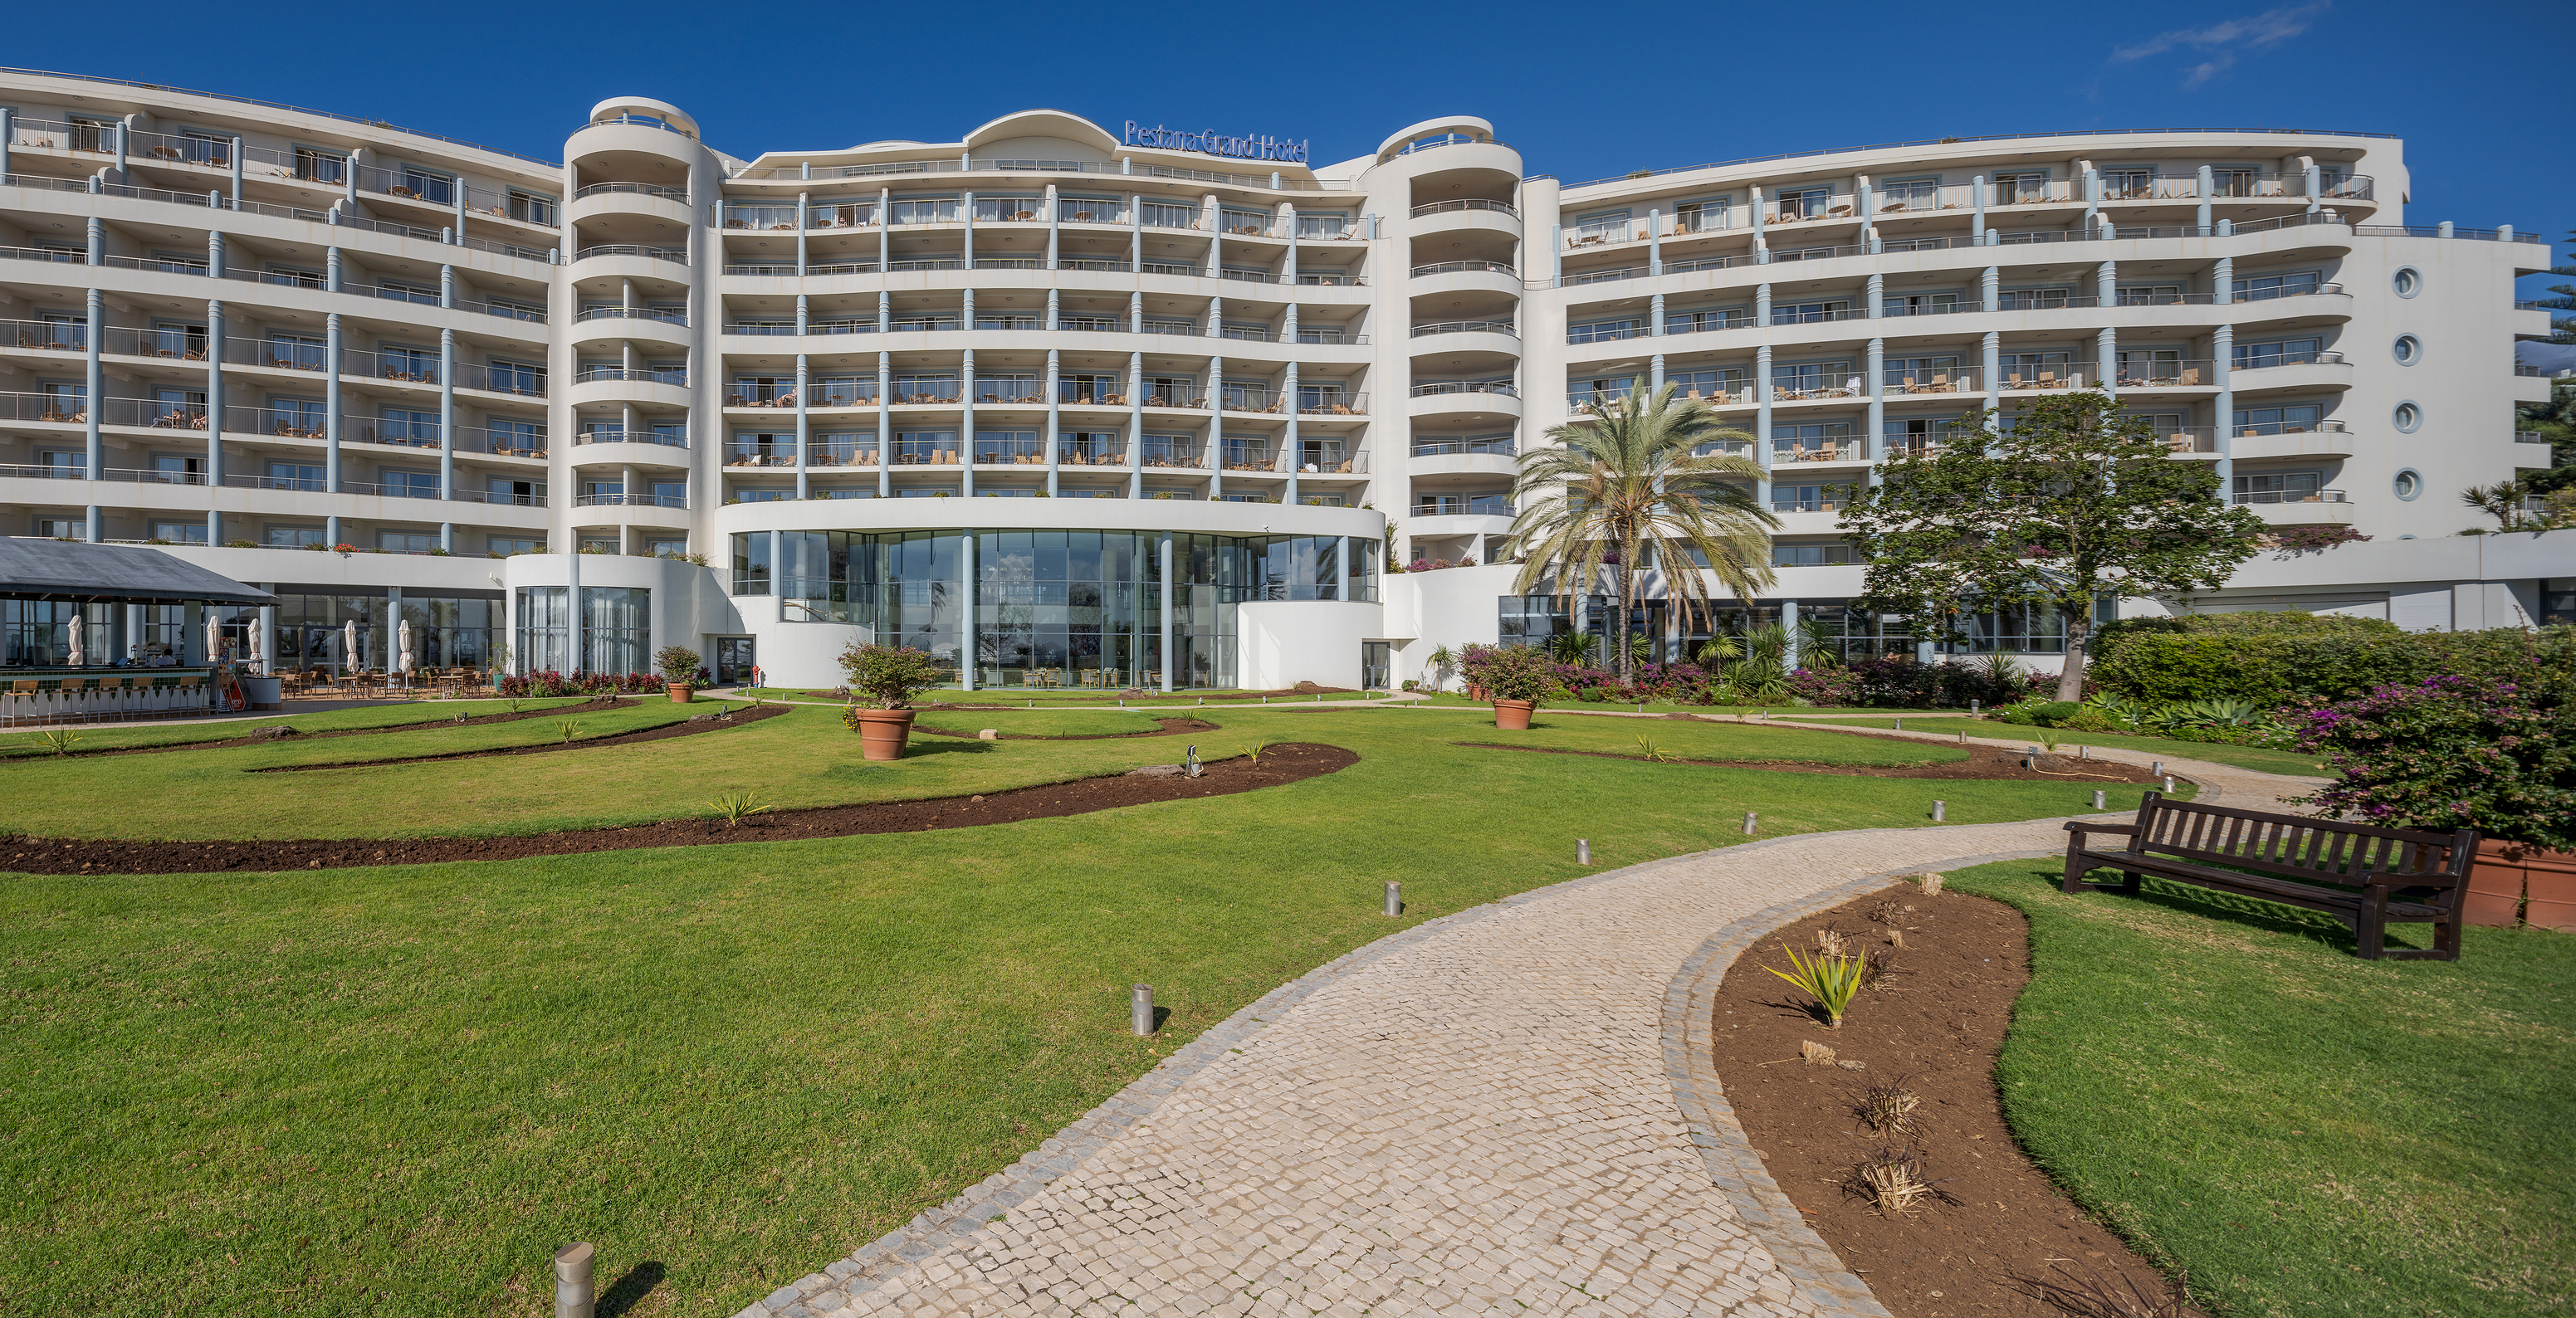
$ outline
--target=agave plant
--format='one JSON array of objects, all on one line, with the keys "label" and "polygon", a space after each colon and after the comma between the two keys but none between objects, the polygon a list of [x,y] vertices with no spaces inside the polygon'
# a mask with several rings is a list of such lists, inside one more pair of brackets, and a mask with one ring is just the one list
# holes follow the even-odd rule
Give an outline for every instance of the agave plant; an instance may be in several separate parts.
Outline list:
[{"label": "agave plant", "polygon": [[1582,632],[1566,632],[1550,638],[1546,646],[1550,657],[1560,663],[1581,666],[1590,666],[1599,647],[1600,639],[1597,634]]}]

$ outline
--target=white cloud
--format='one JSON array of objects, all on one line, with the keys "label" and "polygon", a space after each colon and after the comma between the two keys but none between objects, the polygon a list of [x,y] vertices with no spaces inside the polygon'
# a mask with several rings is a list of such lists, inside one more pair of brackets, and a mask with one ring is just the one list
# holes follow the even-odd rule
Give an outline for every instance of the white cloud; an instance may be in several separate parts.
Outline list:
[{"label": "white cloud", "polygon": [[2207,53],[2211,56],[2190,68],[2183,83],[2184,90],[2198,89],[2232,67],[2240,55],[2264,50],[2304,33],[2331,5],[2331,0],[2316,0],[2310,4],[2275,9],[2198,28],[2168,31],[2135,45],[2114,50],[2112,62],[2130,62],[2181,49]]}]

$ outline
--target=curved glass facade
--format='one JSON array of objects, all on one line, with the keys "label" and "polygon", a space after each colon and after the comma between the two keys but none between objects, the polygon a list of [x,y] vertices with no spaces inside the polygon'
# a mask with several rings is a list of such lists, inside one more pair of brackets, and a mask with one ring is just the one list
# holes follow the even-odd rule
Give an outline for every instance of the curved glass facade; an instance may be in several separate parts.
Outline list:
[{"label": "curved glass facade", "polygon": [[[733,593],[737,596],[778,595],[783,620],[867,626],[880,642],[922,649],[955,671],[970,652],[977,687],[1157,688],[1163,684],[1167,633],[1173,687],[1218,688],[1236,684],[1237,604],[1260,600],[1375,600],[1378,542],[1335,537],[1235,536],[1129,531],[1031,529],[891,532],[789,531],[743,533],[733,536]],[[1168,539],[1173,583],[1168,629],[1165,624],[1163,546]]]}]

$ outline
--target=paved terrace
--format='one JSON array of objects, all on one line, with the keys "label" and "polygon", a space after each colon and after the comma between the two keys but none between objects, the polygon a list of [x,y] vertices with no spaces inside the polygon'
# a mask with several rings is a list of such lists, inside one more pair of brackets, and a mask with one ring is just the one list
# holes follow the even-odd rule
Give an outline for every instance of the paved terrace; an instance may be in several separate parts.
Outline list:
[{"label": "paved terrace", "polygon": [[[1770,929],[1919,871],[2064,850],[2059,818],[2018,823],[1797,835],[1657,861],[1544,888],[1394,934],[1278,989],[1184,1048],[1094,1113],[958,1199],[742,1310],[738,1318],[855,1318],[859,1315],[1468,1315],[1634,1317],[1886,1314],[1803,1223],[1737,1129],[1706,1059],[1707,1000],[1737,953]],[[2261,808],[2306,788],[2302,781],[2191,760],[2166,760],[2211,798]]]}]

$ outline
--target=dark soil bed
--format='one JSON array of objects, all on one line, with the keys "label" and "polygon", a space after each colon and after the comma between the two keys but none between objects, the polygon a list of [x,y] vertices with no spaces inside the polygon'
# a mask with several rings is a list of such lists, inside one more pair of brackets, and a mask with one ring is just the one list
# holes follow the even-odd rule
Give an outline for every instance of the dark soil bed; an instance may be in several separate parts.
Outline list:
[{"label": "dark soil bed", "polygon": [[[738,709],[729,716],[718,714],[701,722],[693,718],[648,729],[600,737],[534,745],[383,759],[265,767],[250,772],[281,773],[388,766],[449,760],[519,756],[637,744],[723,730],[786,714],[791,707],[777,705]],[[567,715],[604,706],[587,704],[546,712]],[[454,726],[431,723],[427,727]]]},{"label": "dark soil bed", "polygon": [[[1108,734],[1076,734],[1048,735],[997,731],[997,740],[1080,740],[1170,736],[1186,733],[1218,730],[1218,725],[1187,717],[1155,718],[1158,730]],[[979,736],[979,731],[963,731],[935,728],[916,723],[913,730],[935,735],[973,739]]]},{"label": "dark soil bed", "polygon": [[1244,756],[1206,762],[1202,777],[1140,771],[978,795],[789,810],[751,816],[736,828],[715,817],[695,817],[620,828],[597,828],[536,835],[475,838],[304,840],[225,842],[128,842],[15,838],[0,844],[0,869],[28,873],[160,873],[275,870],[496,860],[641,848],[791,840],[956,828],[1071,815],[1146,803],[1240,793],[1293,783],[1348,767],[1359,756],[1343,748],[1288,742],[1263,749],[1257,768]]},{"label": "dark soil bed", "polygon": [[[1728,1102],[1771,1175],[1810,1225],[1898,1318],[2065,1318],[2011,1278],[2036,1275],[2066,1282],[2052,1267],[2134,1277],[2150,1296],[2165,1293],[2157,1271],[2058,1192],[2019,1149],[2002,1117],[1993,1069],[2017,997],[2029,977],[2029,937],[2025,918],[2003,903],[1955,893],[1928,895],[1909,883],[1790,925],[1746,951],[1726,974],[1715,1006],[1714,1061]],[[1854,1109],[1866,1085],[1896,1081],[1920,1098],[1911,1141],[1945,1198],[1915,1204],[1912,1217],[1884,1215],[1854,1188],[1853,1165],[1881,1142]],[[1817,931],[1830,928],[1847,936],[1846,950],[1889,948],[1891,932],[1902,935],[1888,989],[1862,990],[1835,1031],[1810,1014],[1811,1000],[1762,968],[1787,965],[1784,946],[1815,952]],[[1810,1064],[1800,1052],[1809,1040],[1835,1049],[1835,1063]],[[1889,925],[1871,921],[1871,909],[1893,902]]]},{"label": "dark soil bed", "polygon": [[1547,754],[1575,755],[1695,766],[1896,778],[2054,781],[2150,784],[2162,781],[2143,768],[2113,761],[2082,759],[2062,755],[2037,757],[2038,768],[2023,767],[2024,753],[1991,747],[1968,747],[1970,759],[1917,766],[1865,766],[1825,764],[1802,761],[1727,761],[1669,757],[1661,761],[1648,761],[1640,754],[1484,743],[1457,743],[1476,748]]},{"label": "dark soil bed", "polygon": [[[69,752],[67,757],[136,755],[275,744],[280,741],[301,742],[422,730],[427,728],[467,726],[506,723],[545,717],[563,717],[618,708],[632,708],[641,703],[636,698],[601,695],[577,704],[451,720],[432,719],[383,727],[297,733],[287,737],[252,734],[234,738],[132,748]],[[292,725],[266,724],[267,729]]]}]

